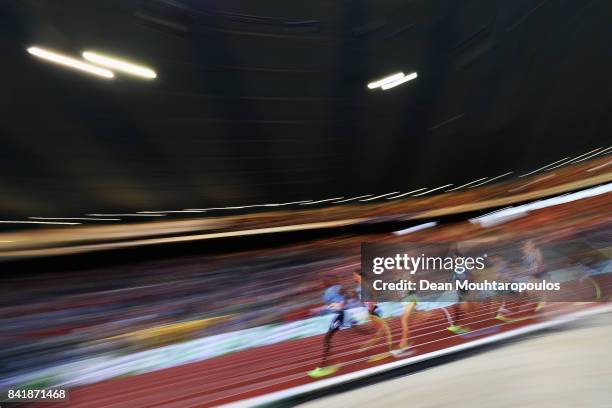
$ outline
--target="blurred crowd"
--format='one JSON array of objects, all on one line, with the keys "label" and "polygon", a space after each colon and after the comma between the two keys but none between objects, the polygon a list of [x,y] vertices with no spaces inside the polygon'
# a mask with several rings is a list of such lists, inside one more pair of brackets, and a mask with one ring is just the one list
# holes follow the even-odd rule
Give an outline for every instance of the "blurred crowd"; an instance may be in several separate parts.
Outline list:
[{"label": "blurred crowd", "polygon": [[194,219],[172,219],[176,214],[169,213],[164,217],[138,223],[133,222],[114,225],[85,225],[72,228],[35,230],[6,233],[1,236],[0,255],[7,257],[36,256],[71,252],[58,249],[90,245],[94,247],[118,241],[152,239],[187,234],[206,233],[213,234],[273,227],[276,231],[295,230],[317,227],[322,228],[331,228],[365,222],[402,221],[428,218],[479,210],[522,202],[600,184],[610,181],[610,156],[606,155],[600,158],[570,165],[521,178],[513,177],[509,181],[448,192],[416,197],[406,196],[391,200],[385,198],[370,202],[351,201],[341,205],[328,202],[315,206],[303,206],[297,205],[293,207],[273,206],[250,207],[245,209],[214,210],[194,215]]},{"label": "blurred crowd", "polygon": [[[0,317],[3,329],[0,338],[1,377],[108,352],[119,354],[178,341],[267,324],[300,319],[321,311],[322,275],[331,273],[340,276],[348,276],[359,267],[361,241],[430,243],[476,240],[502,246],[531,239],[542,249],[553,246],[565,253],[564,262],[601,263],[603,254],[609,254],[612,206],[609,193],[537,210],[487,227],[472,221],[447,222],[407,234],[374,232],[366,236],[350,234],[311,240],[276,247],[213,255],[187,256],[78,271],[50,272],[41,271],[23,276],[7,274],[2,278],[3,296],[0,300]],[[185,322],[203,322],[195,325],[181,326]],[[169,327],[177,327],[173,330],[162,330]]]}]

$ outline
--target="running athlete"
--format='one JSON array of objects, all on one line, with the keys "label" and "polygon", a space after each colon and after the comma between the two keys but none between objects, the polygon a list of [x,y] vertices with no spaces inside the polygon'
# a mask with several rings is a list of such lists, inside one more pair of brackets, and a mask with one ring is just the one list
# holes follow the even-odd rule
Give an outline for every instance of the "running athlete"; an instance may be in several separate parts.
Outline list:
[{"label": "running athlete", "polygon": [[[369,318],[377,328],[377,331],[373,338],[368,341],[361,346],[359,350],[364,350],[374,345],[379,341],[383,334],[385,335],[389,352],[392,350],[392,339],[391,332],[387,324],[381,317],[380,309],[377,304],[377,302],[371,301],[362,302],[367,308]],[[355,270],[353,273],[353,278],[357,285],[356,291],[360,301],[362,298],[362,274],[360,270]],[[372,359],[369,361],[373,361],[376,359]],[[382,358],[387,357],[383,355]]]},{"label": "running athlete", "polygon": [[409,333],[409,320],[413,313],[415,313],[417,309],[417,305],[419,301],[418,297],[413,290],[411,291],[401,300],[404,305],[404,311],[401,318],[402,334],[400,342],[397,349],[392,351],[392,354],[397,357],[400,356],[407,356],[410,345],[408,341]]},{"label": "running athlete", "polygon": [[[548,275],[544,267],[543,255],[539,248],[536,247],[533,240],[529,239],[523,243],[522,248],[523,256],[522,260],[523,264],[531,278],[538,281],[546,278]],[[546,303],[544,296],[541,301],[537,303],[535,310],[536,312],[542,309]]]},{"label": "running athlete", "polygon": [[329,375],[334,373],[339,369],[339,365],[326,366],[331,348],[331,340],[334,334],[339,331],[345,320],[345,291],[337,278],[326,277],[323,282],[326,289],[323,295],[323,299],[328,310],[332,312],[333,316],[328,330],[324,338],[324,345],[322,358],[320,366],[309,372],[308,375],[313,378],[317,378]]},{"label": "running athlete", "polygon": [[[458,300],[452,321],[452,325],[447,328],[448,330],[457,334],[463,334],[468,332],[471,330],[466,327],[462,327],[459,323],[461,317],[464,313],[468,313],[472,309],[471,302],[469,302],[469,290],[461,288],[457,289]],[[466,268],[455,267],[452,272],[451,279],[453,282],[460,281],[466,281],[470,282],[472,280],[471,271]],[[457,244],[455,244],[451,250],[451,256],[456,259],[458,258],[462,258],[462,255]],[[456,261],[454,265],[458,265]]]}]

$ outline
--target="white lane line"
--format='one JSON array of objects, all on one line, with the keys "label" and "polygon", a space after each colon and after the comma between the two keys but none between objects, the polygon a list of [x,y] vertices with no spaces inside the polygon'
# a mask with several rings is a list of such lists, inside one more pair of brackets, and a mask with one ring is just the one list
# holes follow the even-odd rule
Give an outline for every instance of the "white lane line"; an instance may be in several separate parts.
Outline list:
[{"label": "white lane line", "polygon": [[497,342],[569,323],[582,318],[612,311],[612,304],[606,305],[572,313],[540,323],[536,323],[500,333],[436,351],[384,364],[335,377],[314,382],[271,393],[258,397],[254,397],[223,405],[222,408],[244,408],[264,405],[302,394],[330,387],[339,384],[374,375],[383,372],[450,354]]}]

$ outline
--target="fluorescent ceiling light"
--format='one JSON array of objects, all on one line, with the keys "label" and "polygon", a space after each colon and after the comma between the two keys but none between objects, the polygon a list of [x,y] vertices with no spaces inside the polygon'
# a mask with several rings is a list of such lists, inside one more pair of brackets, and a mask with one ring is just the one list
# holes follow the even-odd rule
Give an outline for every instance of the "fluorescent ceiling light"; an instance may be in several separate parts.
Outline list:
[{"label": "fluorescent ceiling light", "polygon": [[130,62],[93,52],[87,51],[82,53],[83,58],[89,61],[102,66],[110,68],[147,79],[153,79],[157,77],[157,74],[150,68],[143,66],[134,64]]},{"label": "fluorescent ceiling light", "polygon": [[109,79],[113,78],[114,76],[113,72],[107,69],[96,66],[55,52],[38,47],[27,47],[27,52],[37,57],[71,68],[79,70],[102,77]]},{"label": "fluorescent ceiling light", "polygon": [[393,74],[384,78],[371,82],[367,85],[369,89],[373,89],[378,88],[388,83],[396,81],[403,78],[404,76],[403,72],[398,72],[400,73]]},{"label": "fluorescent ceiling light", "polygon": [[418,73],[414,72],[402,78],[392,82],[382,85],[381,88],[383,90],[387,90],[395,87],[404,83],[412,80],[418,78]]}]

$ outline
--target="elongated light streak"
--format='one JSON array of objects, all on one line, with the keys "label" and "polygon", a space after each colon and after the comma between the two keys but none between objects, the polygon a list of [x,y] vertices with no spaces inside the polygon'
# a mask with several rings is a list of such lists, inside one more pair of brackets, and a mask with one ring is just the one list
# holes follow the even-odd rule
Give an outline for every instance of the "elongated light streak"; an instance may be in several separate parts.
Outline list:
[{"label": "elongated light streak", "polygon": [[301,205],[311,205],[325,202],[337,200],[345,198],[343,197],[333,197],[335,198],[326,199],[315,201],[307,202],[299,204]]},{"label": "elongated light streak", "polygon": [[511,171],[506,173],[505,173],[495,177],[489,179],[474,185],[473,185],[468,188],[474,188],[488,183],[506,176],[512,174],[513,172]]},{"label": "elongated light streak", "polygon": [[65,55],[59,54],[49,50],[34,46],[27,48],[27,52],[35,56],[55,63],[61,65],[99,76],[104,78],[111,79],[114,77],[114,73],[110,70],[81,61]]},{"label": "elongated light streak", "polygon": [[398,72],[400,73],[393,74],[378,80],[369,83],[367,86],[370,89],[374,89],[382,86],[390,82],[392,82],[400,79],[404,77],[404,73],[402,72]]},{"label": "elongated light streak", "polygon": [[86,51],[82,53],[83,58],[89,61],[102,66],[120,71],[147,79],[153,79],[157,77],[157,74],[151,69],[145,66],[137,65],[127,61],[98,53],[89,51]]},{"label": "elongated light streak", "polygon": [[566,157],[562,159],[554,162],[542,167],[535,170],[531,172],[518,176],[520,178],[530,175],[542,170],[547,169],[547,168],[556,164],[564,161],[568,159],[570,159],[570,157]]},{"label": "elongated light streak", "polygon": [[424,195],[441,189],[452,186],[454,184],[449,184],[445,185],[432,189],[416,194],[412,195],[415,197]]},{"label": "elongated light streak", "polygon": [[554,177],[556,174],[554,173],[549,175],[540,177],[525,184],[515,188],[509,190],[507,191],[512,193],[518,191],[519,191],[529,186]]},{"label": "elongated light streak", "polygon": [[430,222],[418,225],[404,229],[396,231],[393,232],[394,235],[398,235],[399,236],[404,235],[415,232],[425,229],[433,227],[437,225],[437,222],[433,221],[435,222]]},{"label": "elongated light streak", "polygon": [[338,201],[334,201],[334,203],[343,203],[351,201],[362,198],[369,197],[373,196],[373,194],[367,194],[365,195],[364,195],[353,197],[346,199]]},{"label": "elongated light streak", "polygon": [[612,183],[591,188],[577,192],[565,194],[561,196],[554,197],[520,205],[515,207],[509,207],[498,211],[474,218],[468,220],[472,223],[488,223],[500,219],[508,219],[505,217],[510,217],[516,215],[522,215],[526,212],[563,204],[603,194],[606,194],[612,191]]},{"label": "elongated light streak", "polygon": [[600,148],[598,148],[593,150],[576,157],[568,161],[555,166],[548,169],[549,170],[555,169],[561,167],[561,166],[573,163],[576,159],[579,159],[590,154],[598,151],[602,149]]},{"label": "elongated light streak", "polygon": [[399,195],[386,198],[387,200],[391,200],[406,196],[407,195],[427,189],[425,188],[421,188],[419,189],[414,190],[404,193],[403,193]]},{"label": "elongated light streak", "polygon": [[28,217],[29,219],[36,220],[74,220],[95,221],[119,221],[122,219],[116,218],[97,218],[75,217]]},{"label": "elongated light streak", "polygon": [[62,225],[81,225],[81,223],[73,222],[56,222],[34,221],[19,221],[5,220],[1,220],[0,223],[5,224],[41,224]]},{"label": "elongated light streak", "polygon": [[611,160],[607,162],[602,164],[595,167],[589,168],[591,169],[586,170],[586,172],[590,172],[595,171],[608,166],[611,164],[612,164],[612,160]]},{"label": "elongated light streak", "polygon": [[460,186],[447,190],[445,191],[448,192],[453,191],[469,186],[473,184],[487,179],[489,177],[484,177],[479,179],[478,179]]},{"label": "elongated light streak", "polygon": [[605,153],[612,148],[612,147],[609,147],[605,149],[595,153],[589,156],[583,158],[579,160],[573,161],[570,163],[578,163],[591,158]]},{"label": "elongated light streak", "polygon": [[404,83],[412,80],[417,78],[418,74],[415,72],[408,75],[407,75],[400,79],[393,82],[387,83],[381,86],[382,91],[383,90],[387,90],[398,86]]},{"label": "elongated light streak", "polygon": [[369,198],[359,200],[359,201],[364,202],[370,201],[385,197],[391,195],[399,193],[399,191],[394,191],[396,192],[387,193]]},{"label": "elongated light streak", "polygon": [[238,206],[218,207],[199,209],[187,209],[184,211],[199,211],[220,210],[224,210],[243,209],[247,208],[268,207],[275,207],[295,204],[308,203],[314,200],[301,200],[303,201],[298,201],[282,203],[274,203],[262,204],[250,205]]},{"label": "elongated light streak", "polygon": [[168,211],[140,211],[136,213],[139,214],[160,214],[179,213],[199,213],[206,212],[203,210],[170,210]]},{"label": "elongated light streak", "polygon": [[314,200],[300,200],[302,201],[297,201],[282,203],[263,204],[262,206],[267,207],[274,207],[290,205],[306,203],[312,202]]},{"label": "elongated light streak", "polygon": [[166,215],[164,214],[142,214],[136,213],[114,214],[95,214],[91,213],[93,214],[86,214],[87,216],[96,217],[115,217],[119,216],[130,217],[162,217]]}]

